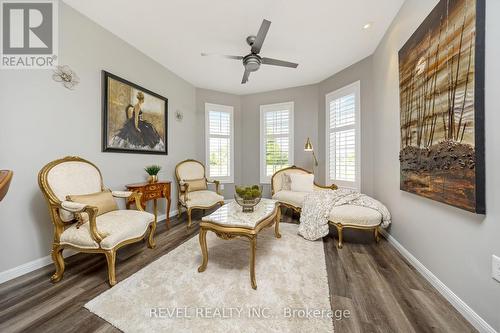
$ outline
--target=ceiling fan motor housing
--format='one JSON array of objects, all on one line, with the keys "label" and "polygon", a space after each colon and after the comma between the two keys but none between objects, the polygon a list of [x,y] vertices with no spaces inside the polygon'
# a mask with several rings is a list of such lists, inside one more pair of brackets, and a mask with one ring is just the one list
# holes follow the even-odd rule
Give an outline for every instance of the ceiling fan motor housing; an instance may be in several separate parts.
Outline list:
[{"label": "ceiling fan motor housing", "polygon": [[251,72],[256,71],[258,70],[260,66],[262,61],[260,56],[258,56],[258,55],[253,53],[248,55],[243,58],[243,63],[245,67],[246,70]]}]

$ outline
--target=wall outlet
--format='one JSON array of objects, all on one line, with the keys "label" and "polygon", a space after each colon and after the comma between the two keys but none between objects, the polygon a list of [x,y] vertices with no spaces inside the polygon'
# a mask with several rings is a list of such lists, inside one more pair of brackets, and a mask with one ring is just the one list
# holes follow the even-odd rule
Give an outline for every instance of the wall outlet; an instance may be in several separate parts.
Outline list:
[{"label": "wall outlet", "polygon": [[493,255],[492,256],[492,278],[500,282],[500,257]]},{"label": "wall outlet", "polygon": [[223,191],[224,189],[224,184],[220,184],[220,190]]}]

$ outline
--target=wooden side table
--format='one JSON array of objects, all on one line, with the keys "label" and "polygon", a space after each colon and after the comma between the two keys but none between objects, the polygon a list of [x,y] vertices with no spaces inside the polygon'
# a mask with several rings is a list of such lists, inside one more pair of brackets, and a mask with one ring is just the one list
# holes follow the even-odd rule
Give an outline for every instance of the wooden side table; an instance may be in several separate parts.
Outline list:
[{"label": "wooden side table", "polygon": [[[130,184],[126,185],[127,190],[130,191],[137,192],[142,194],[141,199],[141,204],[144,209],[146,208],[146,202],[153,199],[153,206],[155,218],[157,221],[157,200],[161,198],[166,198],[166,217],[167,229],[171,228],[170,227],[170,218],[169,214],[171,205],[171,181],[160,181],[153,183],[144,183]],[[134,200],[127,200],[126,205],[127,209],[129,209],[130,205],[134,203]]]}]

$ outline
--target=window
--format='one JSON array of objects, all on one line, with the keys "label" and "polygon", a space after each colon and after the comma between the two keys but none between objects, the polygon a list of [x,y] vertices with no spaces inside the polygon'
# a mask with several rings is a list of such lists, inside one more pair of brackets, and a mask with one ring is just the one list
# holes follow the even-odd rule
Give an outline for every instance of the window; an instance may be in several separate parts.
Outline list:
[{"label": "window", "polygon": [[260,177],[261,183],[270,183],[271,176],[277,171],[286,167],[293,165],[293,114],[294,102],[287,102],[278,104],[266,105],[261,105],[260,110]]},{"label": "window", "polygon": [[205,122],[206,126],[205,130],[206,136],[206,157],[207,173],[208,177],[226,183],[234,183],[234,158],[233,141],[234,135],[233,112],[233,107],[229,106],[205,103]]},{"label": "window", "polygon": [[334,183],[340,186],[360,190],[360,81],[357,82],[326,95],[326,178],[328,183]]}]

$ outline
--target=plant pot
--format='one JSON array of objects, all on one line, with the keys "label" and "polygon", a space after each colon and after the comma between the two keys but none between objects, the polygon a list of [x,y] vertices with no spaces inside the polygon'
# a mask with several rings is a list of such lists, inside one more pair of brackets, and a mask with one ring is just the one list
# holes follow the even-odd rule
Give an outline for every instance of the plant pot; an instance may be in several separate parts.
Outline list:
[{"label": "plant pot", "polygon": [[156,183],[158,180],[158,176],[156,175],[149,175],[148,180],[149,183]]}]

